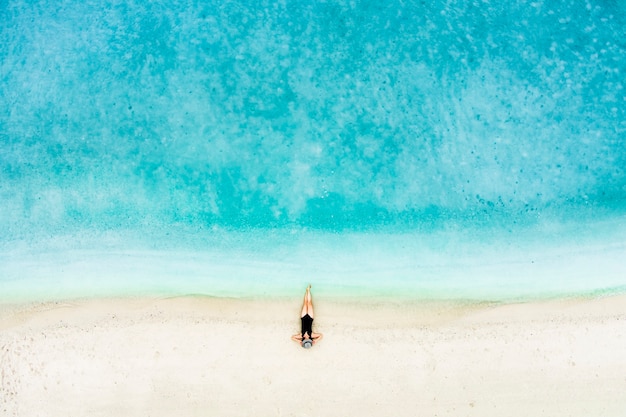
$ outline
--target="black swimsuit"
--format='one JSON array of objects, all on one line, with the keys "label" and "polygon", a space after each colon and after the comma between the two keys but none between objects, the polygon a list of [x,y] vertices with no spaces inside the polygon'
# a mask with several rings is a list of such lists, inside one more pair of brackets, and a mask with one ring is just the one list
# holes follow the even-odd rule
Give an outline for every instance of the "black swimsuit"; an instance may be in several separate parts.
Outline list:
[{"label": "black swimsuit", "polygon": [[307,314],[301,318],[302,326],[301,328],[302,338],[304,340],[305,333],[308,333],[310,338],[312,339],[312,328],[313,318]]}]

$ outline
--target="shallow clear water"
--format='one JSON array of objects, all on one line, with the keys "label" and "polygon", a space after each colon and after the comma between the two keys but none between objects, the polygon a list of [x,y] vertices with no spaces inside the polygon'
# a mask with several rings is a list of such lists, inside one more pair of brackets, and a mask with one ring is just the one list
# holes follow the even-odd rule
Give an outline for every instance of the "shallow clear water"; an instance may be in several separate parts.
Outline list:
[{"label": "shallow clear water", "polygon": [[311,280],[322,293],[497,299],[621,291],[626,287],[626,268],[621,261],[626,252],[626,95],[624,91],[626,7],[617,2],[585,1],[534,2],[440,1],[423,2],[329,1],[325,2],[33,1],[10,0],[0,3],[0,290],[5,298],[138,293],[244,295],[289,294]]}]

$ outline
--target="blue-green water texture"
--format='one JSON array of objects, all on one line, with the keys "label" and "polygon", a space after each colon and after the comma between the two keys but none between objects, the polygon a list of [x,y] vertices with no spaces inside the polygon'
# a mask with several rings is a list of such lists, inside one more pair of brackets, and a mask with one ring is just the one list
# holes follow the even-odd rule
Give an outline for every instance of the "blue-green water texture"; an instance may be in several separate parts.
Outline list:
[{"label": "blue-green water texture", "polygon": [[309,281],[321,295],[388,296],[501,300],[623,292],[626,287],[626,2],[605,0],[418,1],[378,0],[263,1],[1,0],[0,5],[0,299],[6,301],[137,294],[243,296],[298,296]]}]

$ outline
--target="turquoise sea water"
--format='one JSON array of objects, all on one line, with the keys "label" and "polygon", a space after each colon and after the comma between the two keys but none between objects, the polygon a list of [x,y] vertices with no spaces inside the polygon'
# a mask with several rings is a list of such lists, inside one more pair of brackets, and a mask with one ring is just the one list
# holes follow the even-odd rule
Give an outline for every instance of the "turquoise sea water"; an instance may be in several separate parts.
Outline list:
[{"label": "turquoise sea water", "polygon": [[384,295],[424,298],[512,299],[624,291],[626,284],[626,100],[624,77],[626,70],[626,5],[610,1],[317,1],[0,1],[0,298],[7,300],[131,294],[298,295],[309,281],[323,294]]}]

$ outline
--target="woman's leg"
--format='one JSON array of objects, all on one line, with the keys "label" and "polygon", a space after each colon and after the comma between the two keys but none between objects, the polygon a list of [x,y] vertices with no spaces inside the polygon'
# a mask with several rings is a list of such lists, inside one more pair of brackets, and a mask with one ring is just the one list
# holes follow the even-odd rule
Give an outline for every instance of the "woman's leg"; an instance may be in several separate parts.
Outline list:
[{"label": "woman's leg", "polygon": [[314,318],[313,306],[312,302],[312,298],[310,290],[311,289],[311,285],[309,285],[306,290],[304,297],[302,309],[301,313],[301,317],[303,317],[308,314],[311,318]]}]

